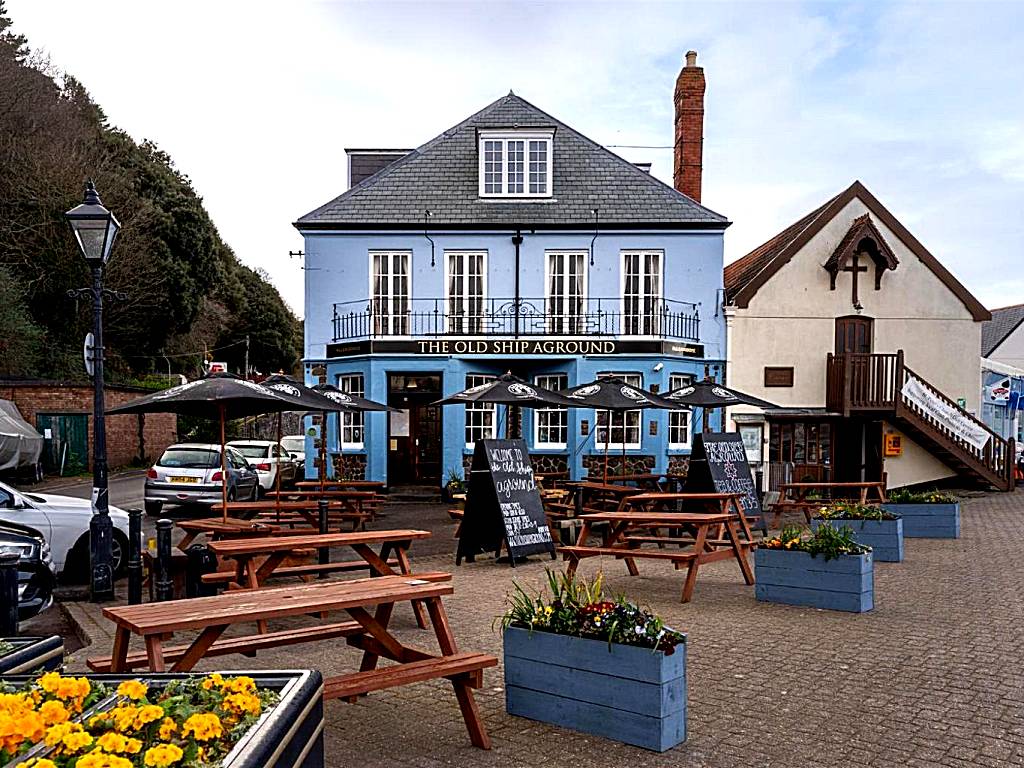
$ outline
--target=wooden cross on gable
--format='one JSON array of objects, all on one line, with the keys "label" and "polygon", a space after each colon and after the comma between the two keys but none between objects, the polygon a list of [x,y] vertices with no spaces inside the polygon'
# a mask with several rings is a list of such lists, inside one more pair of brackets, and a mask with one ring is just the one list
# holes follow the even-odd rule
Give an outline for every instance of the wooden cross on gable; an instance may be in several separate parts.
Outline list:
[{"label": "wooden cross on gable", "polygon": [[860,310],[859,285],[859,273],[867,273],[869,263],[875,264],[875,291],[880,290],[882,273],[887,270],[895,270],[898,265],[898,260],[878,229],[871,220],[867,213],[853,221],[850,228],[828,260],[823,266],[830,274],[830,290],[836,290],[836,280],[840,272],[851,273],[851,304]]},{"label": "wooden cross on gable", "polygon": [[850,259],[850,263],[846,266],[842,267],[841,271],[852,273],[852,288],[851,301],[854,306],[859,305],[858,284],[858,273],[866,273],[868,269],[867,265],[862,265],[860,261],[862,256],[870,258],[869,254],[862,252],[855,252]]}]

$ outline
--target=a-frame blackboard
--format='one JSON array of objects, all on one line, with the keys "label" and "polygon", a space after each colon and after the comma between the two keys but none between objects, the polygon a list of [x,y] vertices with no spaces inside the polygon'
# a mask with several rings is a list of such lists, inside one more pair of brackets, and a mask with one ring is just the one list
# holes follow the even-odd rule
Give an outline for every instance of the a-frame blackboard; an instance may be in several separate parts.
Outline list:
[{"label": "a-frame blackboard", "polygon": [[710,492],[742,494],[740,501],[743,512],[748,518],[758,518],[759,528],[767,535],[767,522],[761,506],[760,497],[754,482],[741,435],[737,433],[698,433],[695,437],[684,491],[693,493]]},{"label": "a-frame blackboard", "polygon": [[555,549],[539,494],[525,441],[521,439],[506,440],[480,440],[475,444],[465,508],[456,559],[457,566],[464,557],[470,562],[481,552],[493,551],[497,555],[504,544],[514,567],[515,560],[534,553],[547,552],[554,558]]}]

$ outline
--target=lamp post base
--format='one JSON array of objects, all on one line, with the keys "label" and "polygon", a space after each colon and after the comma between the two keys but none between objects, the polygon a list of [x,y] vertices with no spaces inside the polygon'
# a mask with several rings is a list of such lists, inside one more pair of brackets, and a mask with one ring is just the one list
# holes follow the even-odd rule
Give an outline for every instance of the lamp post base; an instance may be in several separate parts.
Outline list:
[{"label": "lamp post base", "polygon": [[90,521],[90,599],[94,602],[110,601],[114,599],[114,577],[112,565],[112,537],[113,525],[109,514],[104,513],[94,513]]}]

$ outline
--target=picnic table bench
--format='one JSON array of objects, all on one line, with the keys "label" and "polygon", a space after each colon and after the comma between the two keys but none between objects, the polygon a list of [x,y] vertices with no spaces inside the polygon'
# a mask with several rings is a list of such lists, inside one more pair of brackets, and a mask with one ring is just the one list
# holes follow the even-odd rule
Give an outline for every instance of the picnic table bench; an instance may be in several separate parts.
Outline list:
[{"label": "picnic table bench", "polygon": [[[687,570],[681,597],[682,602],[690,602],[700,566],[720,560],[735,559],[747,584],[754,584],[754,577],[747,555],[754,543],[740,538],[738,526],[740,516],[734,512],[700,513],[617,511],[584,514],[582,527],[576,545],[557,547],[567,562],[567,574],[574,574],[581,560],[588,557],[609,556],[625,560],[630,575],[638,575],[635,559],[658,559],[671,561],[678,570],[685,565]],[[687,529],[693,532],[691,536],[664,536],[635,533],[637,529]],[[588,543],[592,527],[595,523],[605,523],[609,526],[599,546]],[[641,545],[650,543],[661,545],[658,549],[644,549]],[[720,537],[723,530],[726,538]]]},{"label": "picnic table bench", "polygon": [[[842,493],[856,492],[856,499],[861,504],[867,504],[870,496],[874,495],[876,503],[883,503],[887,500],[884,481],[865,481],[861,482],[793,482],[779,484],[779,499],[772,504],[773,523],[772,527],[778,527],[783,513],[787,510],[802,511],[807,522],[810,523],[813,511],[834,500],[832,497],[834,490]],[[811,492],[827,494],[828,498],[807,498]]]},{"label": "picnic table bench", "polygon": [[272,535],[287,535],[301,532],[257,520],[245,520],[237,518],[208,517],[176,521],[176,526],[186,534],[176,545],[183,551],[200,536],[205,536],[209,541],[233,538],[254,538]]},{"label": "picnic table bench", "polygon": [[[349,699],[381,689],[437,678],[450,679],[472,743],[483,749],[491,746],[471,689],[483,686],[483,669],[495,666],[498,660],[490,654],[459,652],[441,598],[454,592],[450,582],[398,575],[346,581],[325,581],[253,591],[234,591],[211,597],[105,608],[103,614],[117,626],[110,658],[90,658],[87,663],[94,671],[122,673],[141,666],[162,673],[173,658],[171,672],[191,671],[204,657],[229,653],[254,653],[258,650],[324,639],[345,638],[348,644],[363,651],[359,672],[324,679],[324,697]],[[440,649],[440,656],[403,644],[387,630],[396,603],[410,601],[424,602]],[[229,626],[337,611],[348,613],[348,621],[245,637],[221,638]],[[192,643],[172,649],[164,646],[165,640],[182,631],[199,631]],[[128,654],[132,634],[145,639],[146,654]],[[396,664],[378,669],[381,656]]]}]

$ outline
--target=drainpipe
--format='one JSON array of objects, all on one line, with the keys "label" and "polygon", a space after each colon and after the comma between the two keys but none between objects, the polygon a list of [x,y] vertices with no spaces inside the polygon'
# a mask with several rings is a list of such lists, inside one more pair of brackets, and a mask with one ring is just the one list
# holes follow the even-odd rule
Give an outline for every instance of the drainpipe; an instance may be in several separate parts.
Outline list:
[{"label": "drainpipe", "polygon": [[512,242],[514,246],[514,300],[513,304],[514,320],[514,338],[518,338],[520,331],[520,314],[521,308],[520,285],[520,247],[523,242],[523,238],[520,229],[517,229],[515,234],[512,238]]}]

